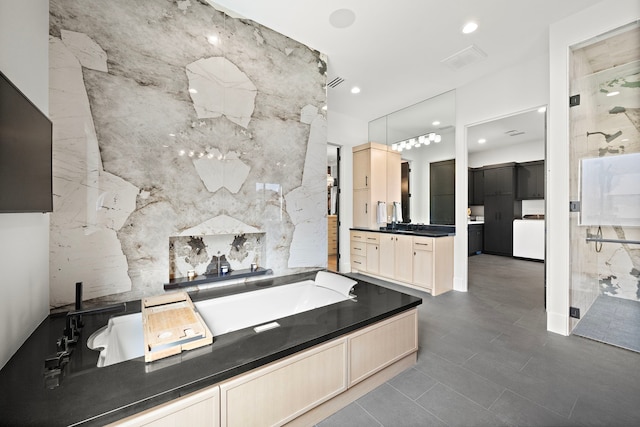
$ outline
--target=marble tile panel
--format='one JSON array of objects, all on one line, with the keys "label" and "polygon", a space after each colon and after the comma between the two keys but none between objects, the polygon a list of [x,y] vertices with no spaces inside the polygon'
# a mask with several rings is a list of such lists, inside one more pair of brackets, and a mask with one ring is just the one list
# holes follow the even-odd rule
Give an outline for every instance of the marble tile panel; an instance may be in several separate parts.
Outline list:
[{"label": "marble tile panel", "polygon": [[214,118],[223,116],[247,129],[254,107],[254,102],[257,92],[256,87],[247,76],[234,64],[225,57],[214,57],[200,59],[186,66],[186,71],[189,82],[189,90],[198,118]]},{"label": "marble tile panel", "polygon": [[54,171],[54,211],[51,215],[50,253],[50,304],[55,307],[75,301],[75,282],[83,281],[85,298],[94,298],[131,289],[131,282],[127,274],[127,262],[116,233],[135,207],[137,188],[103,170],[88,100],[82,78],[79,61],[60,39],[51,38],[50,85],[52,89],[50,95],[50,115],[54,125],[53,165]]},{"label": "marble tile panel", "polygon": [[78,60],[83,67],[99,71],[108,72],[107,61],[107,54],[97,43],[85,34],[72,31],[61,30],[61,38],[63,42]]},{"label": "marble tile panel", "polygon": [[[61,242],[52,248],[52,272],[67,245],[78,246],[75,240],[65,241],[65,227],[82,229],[90,233],[114,229],[117,241],[100,243],[125,254],[117,271],[131,279],[113,287],[112,293],[127,292],[106,298],[125,300],[161,292],[170,270],[169,241],[174,236],[265,233],[264,248],[268,258],[262,262],[278,276],[324,265],[327,250],[312,241],[325,241],[326,121],[318,109],[326,103],[326,58],[318,52],[251,21],[230,17],[203,2],[151,0],[136,4],[126,0],[98,1],[50,0],[50,34],[54,44],[61,43],[65,49],[51,48],[51,67],[65,72],[51,73],[51,110],[56,117],[54,167],[68,179],[56,181],[60,191],[56,205],[66,220],[57,222]],[[61,40],[65,39],[82,58],[78,59]],[[102,52],[107,52],[107,71],[95,64],[104,64]],[[99,246],[87,253],[99,252]]]}]

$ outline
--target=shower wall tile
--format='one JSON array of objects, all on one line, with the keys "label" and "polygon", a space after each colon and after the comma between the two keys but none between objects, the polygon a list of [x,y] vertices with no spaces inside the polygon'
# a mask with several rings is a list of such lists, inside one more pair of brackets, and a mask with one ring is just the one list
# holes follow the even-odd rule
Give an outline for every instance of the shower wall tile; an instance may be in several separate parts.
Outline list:
[{"label": "shower wall tile", "polygon": [[[54,211],[51,217],[51,306],[72,303],[75,281],[85,282],[85,298],[126,300],[159,293],[171,275],[194,266],[169,253],[170,240],[176,238],[199,239],[216,254],[241,234],[247,245],[256,247],[259,235],[261,248],[243,257],[242,266],[253,257],[277,276],[326,266],[326,120],[320,107],[326,105],[325,55],[251,21],[229,17],[204,2],[149,0],[144,2],[88,0],[50,0],[50,111],[54,127]],[[199,259],[195,269],[204,268]]]}]

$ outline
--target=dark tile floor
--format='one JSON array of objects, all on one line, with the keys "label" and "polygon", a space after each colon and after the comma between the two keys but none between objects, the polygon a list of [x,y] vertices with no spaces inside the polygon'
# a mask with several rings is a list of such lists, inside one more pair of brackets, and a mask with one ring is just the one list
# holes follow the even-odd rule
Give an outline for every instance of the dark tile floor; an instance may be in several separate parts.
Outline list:
[{"label": "dark tile floor", "polygon": [[345,426],[566,426],[640,426],[640,354],[575,336],[566,337],[547,332],[544,305],[544,264],[483,254],[469,258],[469,293],[452,292],[436,297],[381,281],[383,285],[421,296],[424,302],[419,308],[420,347],[417,364],[320,423],[318,427]]}]

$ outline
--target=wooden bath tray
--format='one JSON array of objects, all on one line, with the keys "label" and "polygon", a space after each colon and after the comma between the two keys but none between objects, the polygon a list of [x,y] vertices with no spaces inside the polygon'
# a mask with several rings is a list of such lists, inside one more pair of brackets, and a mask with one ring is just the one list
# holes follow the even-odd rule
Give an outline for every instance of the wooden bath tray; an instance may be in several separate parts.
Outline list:
[{"label": "wooden bath tray", "polygon": [[145,362],[149,362],[177,354],[185,350],[189,350],[212,344],[213,337],[211,332],[200,316],[186,291],[146,298],[142,299],[142,313],[145,348]]}]

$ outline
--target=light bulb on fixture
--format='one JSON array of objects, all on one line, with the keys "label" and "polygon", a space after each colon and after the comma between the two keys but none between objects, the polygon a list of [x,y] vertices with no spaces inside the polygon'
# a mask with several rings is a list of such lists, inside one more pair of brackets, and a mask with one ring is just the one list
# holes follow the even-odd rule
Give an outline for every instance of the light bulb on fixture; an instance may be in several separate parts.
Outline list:
[{"label": "light bulb on fixture", "polygon": [[398,151],[398,145],[397,143],[393,143],[392,146],[392,150],[397,151]]},{"label": "light bulb on fixture", "polygon": [[435,135],[436,137],[435,133],[430,133],[428,136],[430,141],[433,141],[431,142],[435,141]]},{"label": "light bulb on fixture", "polygon": [[436,133],[434,140],[435,143],[437,143],[441,142],[441,135],[437,134]]}]

